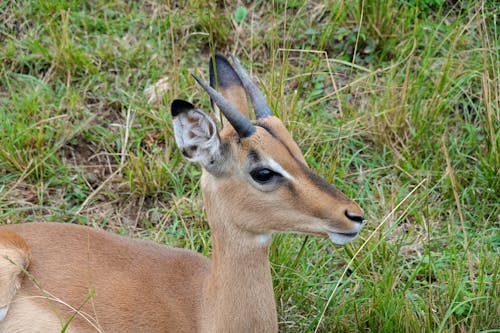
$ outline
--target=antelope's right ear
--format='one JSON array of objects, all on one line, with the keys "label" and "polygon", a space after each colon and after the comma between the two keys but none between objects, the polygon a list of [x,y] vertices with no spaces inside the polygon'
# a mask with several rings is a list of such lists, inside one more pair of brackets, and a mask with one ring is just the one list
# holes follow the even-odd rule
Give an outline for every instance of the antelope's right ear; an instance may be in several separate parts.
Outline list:
[{"label": "antelope's right ear", "polygon": [[189,102],[182,100],[173,100],[171,107],[171,111],[173,118],[174,133],[176,142],[182,153],[189,161],[200,163],[208,172],[214,172],[219,166],[221,159],[220,145],[220,140],[215,122],[209,116],[197,109]]}]

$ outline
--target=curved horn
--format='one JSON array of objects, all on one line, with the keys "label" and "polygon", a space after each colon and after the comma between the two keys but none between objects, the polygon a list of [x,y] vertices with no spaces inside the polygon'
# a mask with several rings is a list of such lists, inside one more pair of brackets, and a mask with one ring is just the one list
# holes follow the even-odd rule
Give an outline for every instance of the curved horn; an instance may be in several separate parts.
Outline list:
[{"label": "curved horn", "polygon": [[237,57],[232,54],[230,54],[235,66],[235,69],[245,89],[251,100],[254,110],[257,119],[264,118],[272,115],[272,111],[268,105],[265,97],[259,89],[253,82],[249,75],[242,66],[239,61]]},{"label": "curved horn", "polygon": [[255,133],[256,130],[253,124],[244,116],[227,100],[220,94],[214,89],[207,84],[199,78],[196,75],[192,74],[193,77],[202,87],[210,96],[214,102],[219,108],[224,115],[237,132],[240,138],[248,137]]}]

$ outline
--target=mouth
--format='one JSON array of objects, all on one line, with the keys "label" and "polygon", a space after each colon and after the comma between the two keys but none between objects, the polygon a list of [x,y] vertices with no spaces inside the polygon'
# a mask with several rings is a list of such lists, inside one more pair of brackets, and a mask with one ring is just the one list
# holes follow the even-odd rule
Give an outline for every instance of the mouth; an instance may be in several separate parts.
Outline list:
[{"label": "mouth", "polygon": [[343,245],[353,240],[357,237],[359,233],[358,232],[348,233],[347,233],[328,232],[329,237],[332,242],[338,245]]}]

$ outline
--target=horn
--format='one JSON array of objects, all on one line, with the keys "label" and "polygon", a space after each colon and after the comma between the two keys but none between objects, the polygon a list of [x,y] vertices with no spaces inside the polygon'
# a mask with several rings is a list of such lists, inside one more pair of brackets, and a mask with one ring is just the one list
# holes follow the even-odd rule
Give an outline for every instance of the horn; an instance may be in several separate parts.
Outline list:
[{"label": "horn", "polygon": [[238,134],[240,138],[244,138],[250,136],[256,132],[254,125],[242,114],[226,99],[214,89],[207,84],[199,78],[196,75],[192,74],[193,77],[204,90],[209,94],[213,101],[219,108],[229,122],[234,128]]},{"label": "horn", "polygon": [[232,54],[230,54],[235,66],[235,69],[245,89],[251,100],[254,110],[257,119],[264,118],[272,115],[272,111],[268,105],[265,97],[256,85],[255,85],[250,77],[240,63],[237,57]]}]

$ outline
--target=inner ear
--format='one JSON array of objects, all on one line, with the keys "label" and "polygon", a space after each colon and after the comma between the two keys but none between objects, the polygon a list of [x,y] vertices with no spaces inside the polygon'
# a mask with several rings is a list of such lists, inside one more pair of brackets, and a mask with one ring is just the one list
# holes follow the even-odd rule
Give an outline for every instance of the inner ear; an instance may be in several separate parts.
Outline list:
[{"label": "inner ear", "polygon": [[220,140],[215,122],[207,115],[199,110],[195,109],[190,103],[177,100],[172,103],[173,124],[175,140],[183,155],[190,161],[199,163],[208,171],[214,170],[219,167],[222,162],[221,155],[221,147]]},{"label": "inner ear", "polygon": [[[193,144],[199,143],[202,144],[210,140],[216,133],[215,125],[211,119],[203,113],[197,110],[193,110],[181,115],[179,119],[185,128],[187,130],[187,142],[191,142]],[[186,138],[182,138],[185,140]]]},{"label": "inner ear", "polygon": [[177,144],[187,158],[193,162],[203,162],[207,154],[214,155],[219,147],[219,140],[215,124],[211,118],[198,110],[189,110],[191,111],[184,112],[174,117],[174,133]]}]

